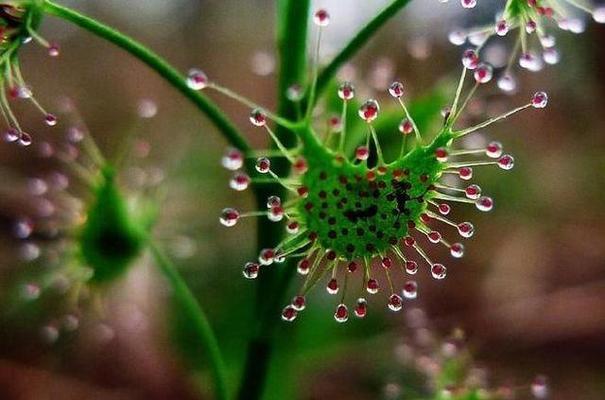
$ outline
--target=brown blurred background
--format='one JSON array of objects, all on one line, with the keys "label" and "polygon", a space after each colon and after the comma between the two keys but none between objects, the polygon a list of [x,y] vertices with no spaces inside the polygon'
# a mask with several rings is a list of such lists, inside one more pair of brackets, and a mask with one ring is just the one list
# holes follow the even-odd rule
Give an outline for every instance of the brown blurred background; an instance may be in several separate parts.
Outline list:
[{"label": "brown blurred background", "polygon": [[[586,33],[577,36],[557,31],[563,62],[536,74],[518,71],[522,81],[518,96],[498,96],[495,87],[486,90],[490,114],[525,102],[530,93],[545,88],[551,99],[546,113],[527,112],[489,130],[489,137],[501,140],[517,161],[511,172],[489,171],[477,174],[477,182],[496,199],[496,209],[487,215],[459,207],[454,212],[457,219],[471,219],[478,229],[462,260],[449,261],[450,274],[443,283],[421,277],[420,302],[436,329],[444,334],[458,326],[466,330],[476,357],[499,379],[525,384],[537,373],[549,375],[553,399],[605,399],[605,251],[604,162],[605,26],[588,23]],[[39,100],[51,110],[63,95],[72,98],[105,155],[112,157],[126,133],[134,129],[153,146],[147,163],[164,170],[162,189],[163,207],[157,234],[176,260],[214,323],[227,359],[231,384],[235,385],[241,372],[255,286],[241,278],[241,264],[252,257],[255,243],[253,222],[227,231],[218,225],[217,216],[224,206],[254,207],[249,193],[236,194],[227,187],[228,174],[218,165],[226,143],[198,111],[147,68],[121,50],[50,16],[43,24],[42,34],[61,43],[61,57],[49,60],[42,49],[29,45],[22,53],[23,69]],[[0,399],[192,399],[210,395],[205,370],[175,349],[163,282],[145,259],[127,277],[104,295],[110,313],[102,322],[83,314],[78,332],[49,345],[40,333],[57,312],[32,318],[0,320]],[[148,44],[182,70],[197,65],[215,80],[272,108],[275,104],[274,9],[273,1],[132,0],[64,1]],[[334,326],[331,301],[321,288],[315,292],[315,303],[297,325],[279,328],[282,338],[270,377],[266,399],[379,399],[403,317],[398,315]],[[418,0],[386,26],[355,59],[357,85],[371,93],[377,67],[387,77],[402,79],[416,96],[428,92],[437,81],[457,76],[459,49],[446,42],[448,29],[492,20],[494,2],[485,1],[473,12],[460,12],[457,2],[443,6],[432,0]],[[21,194],[26,177],[41,175],[57,166],[39,160],[32,150],[2,143],[0,174],[6,183],[0,199],[2,228],[0,246],[0,291],[5,294],[23,282],[23,271],[32,272],[19,258],[19,242],[11,236],[12,219],[28,205]],[[326,32],[322,53],[328,59],[385,1],[332,0],[315,2],[330,9],[334,22]],[[43,128],[40,116],[27,107],[18,106],[18,115],[37,140],[57,140],[62,128]],[[265,138],[247,125],[247,110],[225,99],[213,96],[255,144],[262,147]],[[159,111],[153,119],[138,121],[137,106],[142,98],[156,101]]]}]

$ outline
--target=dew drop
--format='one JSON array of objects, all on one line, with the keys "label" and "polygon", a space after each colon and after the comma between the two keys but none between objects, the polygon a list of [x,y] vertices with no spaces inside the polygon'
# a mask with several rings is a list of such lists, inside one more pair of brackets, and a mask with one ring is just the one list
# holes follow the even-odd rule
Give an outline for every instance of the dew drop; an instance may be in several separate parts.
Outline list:
[{"label": "dew drop", "polygon": [[54,57],[55,57],[59,56],[60,52],[60,48],[58,44],[56,43],[50,43],[48,48],[48,52],[49,56]]},{"label": "dew drop", "polygon": [[495,27],[495,31],[498,36],[505,36],[509,31],[509,25],[506,20],[501,20],[497,22]]},{"label": "dew drop", "polygon": [[389,269],[391,268],[393,264],[393,260],[389,257],[383,257],[381,261],[382,268]]},{"label": "dew drop", "polygon": [[476,81],[477,82],[483,84],[483,83],[487,83],[492,80],[493,74],[493,69],[491,65],[484,63],[480,63],[477,67],[474,72],[474,77]]},{"label": "dew drop", "polygon": [[476,199],[478,199],[481,194],[481,189],[478,185],[474,184],[468,186],[465,190],[465,194],[467,198],[475,200]]},{"label": "dew drop", "polygon": [[187,83],[188,87],[194,90],[201,90],[207,87],[208,83],[208,78],[206,74],[201,70],[196,68],[193,68],[188,71],[186,83]]},{"label": "dew drop", "polygon": [[270,160],[266,157],[261,157],[257,159],[255,166],[256,170],[260,173],[264,174],[269,172],[270,170],[270,164],[271,166]]},{"label": "dew drop", "polygon": [[388,90],[391,96],[395,98],[400,98],[403,96],[404,92],[404,88],[402,83],[400,82],[396,81],[391,83]]},{"label": "dew drop", "polygon": [[459,258],[463,257],[464,253],[464,246],[460,243],[453,243],[450,248],[450,253],[453,257],[458,258]]},{"label": "dew drop", "polygon": [[373,99],[369,99],[364,102],[360,107],[358,111],[359,116],[365,121],[369,123],[376,119],[378,115],[379,111],[379,105],[377,101]]},{"label": "dew drop", "polygon": [[417,292],[418,286],[416,281],[414,281],[410,280],[405,283],[403,288],[402,291],[403,296],[407,299],[416,299],[417,297]]},{"label": "dew drop", "polygon": [[427,232],[427,237],[430,242],[435,244],[440,242],[442,238],[441,234],[437,231],[432,231],[428,233]]},{"label": "dew drop", "polygon": [[457,227],[458,231],[461,236],[465,238],[469,238],[473,236],[474,232],[474,226],[469,222],[463,222],[457,225]]},{"label": "dew drop", "polygon": [[396,294],[392,294],[389,298],[388,304],[388,308],[392,311],[399,311],[401,310],[403,306],[403,302],[402,297]]},{"label": "dew drop", "polygon": [[303,96],[303,92],[302,87],[298,84],[293,84],[287,88],[286,94],[286,98],[291,101],[296,102],[300,101],[301,100]]},{"label": "dew drop", "polygon": [[267,117],[263,110],[257,108],[257,109],[252,110],[249,117],[250,122],[255,126],[260,127],[265,126],[267,121]]},{"label": "dew drop", "polygon": [[448,159],[448,152],[446,148],[442,147],[435,149],[435,156],[437,161],[442,162],[446,162]]},{"label": "dew drop", "polygon": [[458,173],[459,177],[463,180],[468,180],[472,179],[473,173],[473,171],[471,167],[461,167],[458,171]]},{"label": "dew drop", "polygon": [[366,285],[366,289],[369,294],[375,294],[378,292],[379,288],[378,282],[374,279],[370,278],[372,279],[369,279]]},{"label": "dew drop", "polygon": [[480,196],[477,200],[475,204],[478,210],[485,212],[488,212],[492,210],[494,205],[493,199],[490,197],[484,196]]},{"label": "dew drop", "polygon": [[268,219],[273,222],[278,222],[282,220],[284,216],[285,212],[283,208],[280,206],[271,207],[267,215]]},{"label": "dew drop", "polygon": [[462,7],[467,9],[474,8],[477,4],[477,0],[460,0]]},{"label": "dew drop", "polygon": [[20,133],[18,129],[14,128],[10,128],[4,133],[4,137],[5,141],[10,143],[15,142],[19,139],[21,134]]},{"label": "dew drop", "polygon": [[236,209],[232,208],[225,208],[222,212],[220,218],[220,223],[227,227],[231,227],[235,225],[238,221],[240,216],[239,212]]},{"label": "dew drop", "polygon": [[14,222],[13,231],[14,235],[19,239],[26,239],[31,236],[34,230],[34,225],[33,221],[29,218],[21,218]]},{"label": "dew drop", "polygon": [[292,299],[292,301],[291,306],[297,311],[301,311],[305,309],[306,305],[306,301],[304,296],[300,295],[296,296]]},{"label": "dew drop", "polygon": [[513,92],[517,87],[517,83],[514,77],[510,74],[504,74],[499,79],[498,78],[497,85],[502,91],[507,92]]},{"label": "dew drop", "polygon": [[355,89],[353,85],[349,82],[343,82],[339,87],[338,92],[338,96],[343,100],[350,100],[354,98],[355,94]]},{"label": "dew drop", "polygon": [[550,65],[554,65],[558,63],[560,60],[560,56],[558,50],[555,48],[549,48],[544,50],[542,55],[543,59],[546,63]]},{"label": "dew drop", "polygon": [[438,209],[441,215],[447,215],[450,213],[451,209],[451,208],[448,204],[444,203],[442,203],[438,205]]},{"label": "dew drop", "polygon": [[503,147],[501,143],[496,141],[493,141],[488,144],[485,149],[485,153],[487,157],[494,158],[498,158],[502,155],[503,149]]},{"label": "dew drop", "polygon": [[473,49],[468,49],[463,52],[462,59],[462,63],[465,68],[472,70],[476,69],[479,63],[479,57],[477,52]]},{"label": "dew drop", "polygon": [[330,22],[330,16],[328,12],[324,9],[318,9],[320,10],[316,11],[313,17],[313,20],[316,25],[322,27],[328,26]]},{"label": "dew drop", "polygon": [[250,183],[250,178],[246,173],[240,172],[236,172],[232,177],[229,182],[229,186],[234,190],[239,191],[243,191],[247,189]]},{"label": "dew drop", "polygon": [[362,298],[358,298],[354,312],[355,316],[358,318],[364,318],[367,314],[367,303],[366,299]]},{"label": "dew drop", "polygon": [[441,264],[437,263],[436,263],[432,265],[431,270],[431,274],[434,279],[444,279],[446,276],[447,271],[446,267]]},{"label": "dew drop", "polygon": [[243,276],[248,279],[253,279],[257,278],[260,269],[260,265],[257,263],[251,262],[247,262],[244,267],[243,270]]},{"label": "dew drop", "polygon": [[20,132],[20,136],[18,142],[18,144],[24,147],[27,147],[31,145],[32,143],[32,139],[31,135],[25,132]]},{"label": "dew drop", "polygon": [[295,234],[299,232],[300,230],[300,225],[298,221],[291,220],[287,222],[286,229],[287,233],[291,234]]},{"label": "dew drop", "polygon": [[328,283],[326,287],[327,292],[332,295],[337,294],[339,290],[339,288],[338,283],[336,279],[332,278]]},{"label": "dew drop", "polygon": [[233,148],[228,148],[221,160],[221,163],[223,167],[229,170],[235,170],[239,169],[243,166],[244,158],[242,152],[237,149]]},{"label": "dew drop", "polygon": [[533,20],[529,20],[525,25],[525,27],[526,33],[531,34],[536,31],[537,27],[537,23]]},{"label": "dew drop", "polygon": [[357,160],[364,161],[368,159],[369,157],[369,150],[367,146],[360,146],[356,149],[355,153],[356,157]]},{"label": "dew drop", "polygon": [[595,22],[600,23],[605,23],[605,7],[597,7],[593,12],[593,18]]},{"label": "dew drop", "polygon": [[348,310],[347,306],[342,303],[338,305],[334,314],[334,317],[337,322],[342,323],[346,322],[348,319]]},{"label": "dew drop", "polygon": [[417,273],[418,269],[418,264],[414,261],[410,260],[405,262],[405,268],[407,273],[411,275],[413,275]]},{"label": "dew drop", "polygon": [[537,108],[544,108],[547,106],[548,102],[548,96],[545,92],[539,91],[541,92],[536,92],[533,96],[531,102],[532,107]]},{"label": "dew drop", "polygon": [[287,305],[283,310],[281,314],[282,321],[283,320],[289,322],[294,321],[296,318],[298,313],[295,308],[291,305]]},{"label": "dew drop", "polygon": [[271,265],[275,260],[276,252],[274,249],[270,248],[264,248],[266,249],[262,249],[259,255],[259,261],[261,265]]},{"label": "dew drop", "polygon": [[398,127],[399,131],[405,135],[410,135],[413,131],[413,125],[409,119],[405,118],[400,122],[400,123]]},{"label": "dew drop", "polygon": [[448,35],[448,40],[453,44],[457,46],[460,46],[464,44],[467,38],[467,36],[465,32],[460,30],[453,30],[455,31],[451,31]]},{"label": "dew drop", "polygon": [[497,162],[499,167],[504,170],[509,170],[513,168],[514,166],[514,158],[510,155],[506,154],[499,158]]},{"label": "dew drop", "polygon": [[541,70],[543,66],[541,59],[531,52],[527,52],[522,54],[519,59],[519,64],[521,67],[530,71],[536,72]]},{"label": "dew drop", "polygon": [[298,263],[297,268],[297,272],[301,275],[307,275],[309,272],[310,264],[310,260],[306,258],[304,258]]}]

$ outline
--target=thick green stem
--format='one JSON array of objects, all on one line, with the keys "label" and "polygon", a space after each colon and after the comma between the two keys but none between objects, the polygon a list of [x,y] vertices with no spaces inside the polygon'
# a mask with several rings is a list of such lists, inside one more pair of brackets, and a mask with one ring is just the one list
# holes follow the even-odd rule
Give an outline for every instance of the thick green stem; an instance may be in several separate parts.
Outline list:
[{"label": "thick green stem", "polygon": [[[289,261],[283,268],[271,269],[259,277],[256,305],[256,324],[248,347],[242,381],[238,395],[241,400],[256,400],[262,397],[273,351],[273,337],[276,326],[280,321],[280,310],[291,279],[296,269]],[[277,5],[277,41],[279,58],[278,105],[278,115],[293,120],[298,118],[296,104],[287,99],[287,88],[294,84],[304,85],[307,71],[307,35],[309,16],[310,0],[278,0]],[[261,219],[258,226],[258,248],[273,247],[283,234],[283,227]],[[278,185],[266,185],[257,191],[257,202],[261,208],[269,195],[287,196],[284,189]],[[288,148],[296,144],[295,136],[288,130],[278,127],[275,132],[282,143]],[[272,164],[272,168],[279,176],[287,175],[290,166],[285,160],[275,159]]]},{"label": "thick green stem", "polygon": [[232,145],[243,151],[248,151],[250,148],[247,142],[232,123],[214,103],[201,93],[188,87],[184,76],[164,59],[142,44],[106,25],[76,11],[50,1],[46,0],[44,7],[45,12],[68,21],[122,48],[154,70],[171,85],[178,90],[206,115]]},{"label": "thick green stem", "polygon": [[204,312],[184,281],[172,263],[159,247],[150,240],[149,245],[157,266],[168,282],[172,290],[172,295],[179,306],[179,310],[184,313],[184,317],[192,324],[191,328],[196,334],[204,351],[208,358],[208,362],[214,379],[215,394],[216,400],[225,400],[229,399],[226,381],[225,366],[221,355],[216,337]]},{"label": "thick green stem", "polygon": [[397,12],[408,4],[412,0],[395,0],[363,27],[356,35],[335,57],[319,74],[316,91],[316,99],[320,97],[322,93],[333,78],[341,66],[353,57],[386,22],[396,15]]}]

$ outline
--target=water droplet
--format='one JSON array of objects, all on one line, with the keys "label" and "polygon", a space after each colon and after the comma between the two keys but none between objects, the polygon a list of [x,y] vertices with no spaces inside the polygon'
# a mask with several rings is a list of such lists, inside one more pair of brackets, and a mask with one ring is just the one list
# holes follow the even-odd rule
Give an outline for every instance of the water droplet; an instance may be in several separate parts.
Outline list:
[{"label": "water droplet", "polygon": [[400,123],[398,127],[399,131],[405,135],[407,135],[413,132],[413,125],[409,119],[405,118],[400,122]]},{"label": "water droplet", "polygon": [[531,103],[533,108],[544,108],[547,106],[548,102],[548,95],[544,92],[540,91],[542,92],[536,92],[532,98]]},{"label": "water droplet", "polygon": [[533,20],[530,20],[526,22],[525,27],[526,33],[531,34],[536,31],[537,27],[537,23]]},{"label": "water droplet", "polygon": [[293,164],[293,168],[296,173],[299,174],[303,174],[308,170],[308,166],[307,162],[305,158],[301,156],[297,158]]},{"label": "water droplet", "polygon": [[238,221],[240,216],[239,212],[236,209],[232,208],[224,208],[221,214],[220,221],[223,225],[227,227],[231,227],[235,225]]},{"label": "water droplet", "polygon": [[375,294],[379,291],[379,287],[378,283],[375,279],[371,278],[370,278],[367,283],[366,285],[366,289],[369,294]]},{"label": "water droplet", "polygon": [[482,63],[477,66],[477,67],[474,72],[474,77],[476,81],[477,82],[482,84],[491,81],[491,80],[493,76],[493,68],[490,64]]},{"label": "water droplet", "polygon": [[431,275],[432,275],[434,279],[444,279],[446,276],[447,271],[446,267],[441,264],[437,263],[436,263],[432,265],[431,270]]},{"label": "water droplet", "polygon": [[298,84],[293,84],[287,88],[286,95],[286,96],[290,101],[297,102],[301,100],[303,96],[303,92],[302,87]]},{"label": "water droplet", "polygon": [[58,44],[56,43],[50,43],[48,48],[48,52],[49,56],[54,57],[55,57],[59,56],[60,52],[60,48]]},{"label": "water droplet", "polygon": [[142,118],[148,119],[152,118],[156,115],[158,111],[158,107],[156,102],[150,99],[142,99],[138,102],[137,109],[138,115]]},{"label": "water droplet", "polygon": [[522,54],[519,59],[519,64],[521,67],[530,71],[536,72],[542,69],[543,65],[541,59],[531,52],[527,52]]},{"label": "water droplet", "polygon": [[247,262],[244,267],[243,270],[243,276],[248,279],[253,279],[257,278],[260,269],[260,265],[257,263],[251,262]]},{"label": "water droplet", "polygon": [[358,111],[359,116],[365,121],[369,123],[376,119],[378,115],[379,111],[379,105],[377,101],[373,99],[369,99],[364,102],[360,107]]},{"label": "water droplet", "polygon": [[240,172],[236,172],[232,177],[229,182],[229,186],[233,189],[237,191],[242,191],[247,189],[250,183],[250,178],[246,173]]},{"label": "water droplet", "polygon": [[255,126],[260,127],[265,126],[267,121],[267,117],[263,110],[257,108],[257,109],[252,110],[249,117],[250,122]]},{"label": "water droplet", "polygon": [[403,296],[407,299],[416,299],[417,297],[417,292],[418,286],[416,281],[414,281],[410,280],[405,283],[403,288],[402,291]]},{"label": "water droplet", "polygon": [[505,36],[509,31],[509,25],[506,20],[501,20],[496,23],[495,27],[495,31],[498,36]]},{"label": "water droplet", "polygon": [[501,156],[503,151],[503,147],[501,143],[499,142],[493,141],[488,144],[485,149],[485,153],[488,157],[493,158],[497,158]]},{"label": "water droplet", "polygon": [[467,198],[472,199],[478,199],[481,194],[481,189],[478,185],[474,184],[468,186],[465,190],[465,194]]},{"label": "water droplet", "polygon": [[514,158],[510,155],[506,154],[499,158],[497,162],[499,167],[504,170],[509,170],[513,168],[514,166]]},{"label": "water droplet", "polygon": [[393,264],[393,260],[389,257],[383,257],[381,261],[382,268],[389,269],[391,268]]},{"label": "water droplet", "polygon": [[304,259],[300,260],[297,266],[297,272],[301,275],[307,275],[309,272],[310,264],[310,260],[306,258],[302,258]]},{"label": "water droplet", "polygon": [[442,162],[446,162],[448,159],[448,152],[446,148],[442,147],[435,149],[435,156],[437,161]]},{"label": "water droplet", "polygon": [[13,228],[13,232],[15,236],[19,239],[27,239],[33,233],[34,229],[34,222],[29,218],[25,217],[19,219],[14,223]]},{"label": "water droplet", "polygon": [[296,221],[292,220],[287,222],[286,229],[287,233],[291,234],[295,234],[299,232],[300,228],[300,225],[298,221]]},{"label": "water droplet", "polygon": [[473,173],[473,171],[471,167],[461,167],[458,171],[458,173],[459,177],[463,180],[468,180],[472,179]]},{"label": "water droplet", "polygon": [[549,48],[544,50],[542,55],[543,59],[546,63],[550,65],[554,65],[558,63],[560,61],[560,57],[559,53],[556,48]]},{"label": "water droplet", "polygon": [[343,304],[339,304],[336,309],[335,314],[334,312],[334,317],[337,322],[342,323],[346,322],[348,319],[348,310],[347,306]]},{"label": "water droplet", "polygon": [[437,231],[432,231],[428,233],[427,232],[427,237],[430,242],[433,243],[438,243],[440,242],[442,238],[441,234]]},{"label": "water droplet", "polygon": [[484,196],[480,196],[477,200],[475,204],[476,206],[480,211],[487,212],[492,210],[494,205],[493,199],[490,197]]},{"label": "water droplet", "polygon": [[605,7],[597,7],[593,12],[593,18],[595,22],[600,23],[605,23]]},{"label": "water droplet", "polygon": [[20,136],[19,139],[18,144],[24,147],[30,146],[32,143],[32,139],[31,135],[25,132],[20,132]]},{"label": "water droplet", "polygon": [[223,167],[229,170],[235,170],[239,169],[243,166],[244,158],[242,152],[237,149],[233,148],[228,148],[225,154],[221,159],[221,163]]},{"label": "water droplet", "polygon": [[479,56],[475,49],[468,49],[463,52],[462,59],[462,63],[464,67],[470,70],[472,70],[476,69],[479,63]]},{"label": "water droplet", "polygon": [[369,157],[369,150],[367,146],[359,146],[356,150],[355,154],[357,159],[361,161],[367,160]]},{"label": "water droplet", "polygon": [[366,299],[362,298],[358,298],[354,312],[355,316],[359,318],[364,318],[367,314],[367,303]]},{"label": "water droplet", "polygon": [[531,392],[533,396],[537,399],[546,399],[549,393],[548,382],[547,378],[543,375],[538,375],[533,381],[531,385]]},{"label": "water droplet", "polygon": [[267,215],[268,219],[273,222],[278,222],[282,220],[285,214],[284,209],[280,206],[271,207]]},{"label": "water droplet", "polygon": [[256,170],[260,173],[264,174],[269,172],[271,164],[270,160],[266,157],[261,157],[257,159],[255,166]]},{"label": "water droplet", "polygon": [[201,70],[196,68],[193,68],[188,71],[187,78],[186,82],[187,82],[188,87],[194,90],[201,90],[207,87],[208,83],[208,78],[206,74]]},{"label": "water droplet", "polygon": [[497,84],[500,89],[505,92],[513,92],[517,87],[517,83],[515,78],[510,74],[504,74],[498,79]]},{"label": "water droplet", "polygon": [[450,213],[451,209],[450,205],[449,205],[445,203],[442,203],[438,205],[438,209],[441,214],[443,215],[447,215]]},{"label": "water droplet", "polygon": [[453,243],[450,248],[450,253],[453,257],[458,258],[459,258],[463,257],[464,253],[464,246],[460,243]]},{"label": "water droplet", "polygon": [[392,294],[389,298],[388,304],[388,308],[392,311],[399,311],[401,310],[403,306],[403,302],[402,297],[396,294]]},{"label": "water droplet", "polygon": [[313,17],[313,20],[316,25],[322,27],[328,26],[330,22],[330,16],[328,12],[324,9],[318,9],[320,10],[316,11]]},{"label": "water droplet", "polygon": [[465,32],[461,30],[453,30],[455,31],[451,31],[448,35],[448,40],[453,44],[457,46],[460,46],[464,44],[467,38],[467,36]]},{"label": "water droplet", "polygon": [[391,96],[395,98],[400,98],[403,96],[404,92],[404,88],[402,83],[397,81],[396,81],[392,83],[391,84],[388,90]]},{"label": "water droplet", "polygon": [[304,296],[300,295],[293,297],[291,305],[297,311],[301,311],[305,309],[306,307],[306,301]]},{"label": "water droplet", "polygon": [[474,226],[469,222],[463,222],[457,225],[457,227],[458,231],[461,236],[465,238],[469,238],[473,236],[474,232]]},{"label": "water droplet", "polygon": [[417,262],[413,261],[414,260],[410,260],[405,262],[405,266],[406,272],[411,275],[412,275],[416,274],[418,270],[418,266]]},{"label": "water droplet", "polygon": [[282,321],[283,320],[289,322],[294,321],[296,318],[298,313],[295,308],[291,305],[287,305],[283,310],[281,314]]},{"label": "water droplet", "polygon": [[338,92],[338,96],[343,100],[350,100],[354,98],[355,94],[355,89],[353,85],[349,82],[343,82],[339,87]]},{"label": "water droplet", "polygon": [[336,279],[332,278],[328,283],[326,287],[327,292],[332,295],[337,294],[339,290],[339,288],[338,283]]},{"label": "water droplet", "polygon": [[467,8],[467,9],[474,8],[477,4],[477,0],[460,0],[462,7]]},{"label": "water droplet", "polygon": [[5,141],[10,143],[15,142],[20,139],[21,134],[19,130],[15,128],[10,128],[4,133],[4,137]]},{"label": "water droplet", "polygon": [[259,255],[259,261],[261,265],[270,265],[274,262],[275,254],[276,253],[274,249],[270,248],[264,248],[266,249],[262,249]]}]

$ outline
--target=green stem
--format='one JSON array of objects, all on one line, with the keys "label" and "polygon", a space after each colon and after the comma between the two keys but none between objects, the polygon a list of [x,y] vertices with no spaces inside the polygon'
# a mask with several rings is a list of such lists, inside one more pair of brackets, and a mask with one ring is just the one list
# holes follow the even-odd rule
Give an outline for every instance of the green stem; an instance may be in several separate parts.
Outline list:
[{"label": "green stem", "polygon": [[44,6],[45,12],[68,21],[114,44],[128,52],[154,70],[170,84],[178,90],[205,114],[233,146],[243,151],[247,151],[251,148],[238,130],[218,106],[201,93],[188,87],[184,76],[164,59],[142,44],[106,25],[74,10],[55,3],[50,0],[46,0]]},{"label": "green stem", "polygon": [[395,0],[363,27],[357,34],[335,57],[321,72],[317,81],[316,94],[315,99],[319,98],[340,67],[354,56],[385,23],[395,16],[397,12],[408,4],[412,0]]},{"label": "green stem", "polygon": [[[248,346],[245,364],[238,396],[242,400],[256,400],[262,397],[269,370],[274,344],[275,329],[280,320],[280,312],[289,284],[296,269],[292,262],[288,262],[283,268],[270,270],[259,276],[256,304],[256,317],[252,335]],[[307,71],[307,35],[309,16],[310,0],[278,0],[277,5],[277,44],[279,57],[278,106],[278,115],[295,121],[301,117],[297,111],[300,105],[288,100],[286,94],[289,87],[294,84],[304,85]],[[258,249],[274,246],[283,236],[283,227],[264,219],[258,223]],[[259,207],[263,207],[268,195],[286,196],[284,189],[274,184],[258,188],[256,199]],[[293,132],[278,126],[274,133],[288,149],[297,143]],[[272,169],[280,176],[288,175],[290,166],[285,159],[272,160]]]},{"label": "green stem", "polygon": [[157,266],[168,282],[172,290],[172,294],[180,307],[180,311],[184,313],[186,318],[192,325],[191,327],[195,332],[208,358],[214,380],[215,390],[215,396],[217,400],[225,400],[229,399],[226,381],[225,365],[221,355],[216,337],[204,312],[185,282],[169,259],[153,241],[149,241],[149,246]]}]

